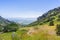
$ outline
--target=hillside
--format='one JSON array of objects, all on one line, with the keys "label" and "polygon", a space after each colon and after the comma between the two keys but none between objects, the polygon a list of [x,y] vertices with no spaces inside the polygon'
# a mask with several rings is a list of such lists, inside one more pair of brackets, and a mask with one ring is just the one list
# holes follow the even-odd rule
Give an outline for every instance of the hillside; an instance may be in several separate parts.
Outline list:
[{"label": "hillside", "polygon": [[58,24],[60,21],[60,7],[56,8],[55,8],[51,10],[50,10],[42,15],[43,16],[40,16],[36,19],[38,20],[32,23],[28,25],[30,26],[41,25],[47,24],[48,26],[49,24],[49,23],[53,21],[54,23]]},{"label": "hillside", "polygon": [[43,23],[47,23],[51,21],[55,21],[53,22],[58,21],[59,23],[60,13],[60,7],[56,8],[55,8],[51,10],[46,13],[45,13],[41,16],[37,18],[37,22],[38,20],[41,24],[41,21]]},{"label": "hillside", "polygon": [[0,16],[0,25],[3,26],[4,26],[11,23],[12,22]]},{"label": "hillside", "polygon": [[18,26],[18,24],[12,21],[8,21],[10,20],[4,18],[0,16],[0,32],[6,32],[10,31],[17,30]]}]

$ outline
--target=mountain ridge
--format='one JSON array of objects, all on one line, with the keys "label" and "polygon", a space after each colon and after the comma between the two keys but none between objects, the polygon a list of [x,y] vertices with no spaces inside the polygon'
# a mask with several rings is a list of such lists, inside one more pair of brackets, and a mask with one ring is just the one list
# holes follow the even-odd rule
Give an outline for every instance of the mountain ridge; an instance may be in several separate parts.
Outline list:
[{"label": "mountain ridge", "polygon": [[3,25],[1,26],[9,24],[13,21],[8,21],[10,20],[3,18],[1,15],[0,18],[0,25]]},{"label": "mountain ridge", "polygon": [[55,23],[55,22],[60,23],[56,20],[60,20],[59,17],[60,19],[60,17],[57,16],[60,16],[60,7],[59,7],[52,9],[45,13],[41,16],[40,16],[36,19],[38,20],[28,25],[31,26],[29,25],[33,26],[37,25],[48,24],[52,21]]}]

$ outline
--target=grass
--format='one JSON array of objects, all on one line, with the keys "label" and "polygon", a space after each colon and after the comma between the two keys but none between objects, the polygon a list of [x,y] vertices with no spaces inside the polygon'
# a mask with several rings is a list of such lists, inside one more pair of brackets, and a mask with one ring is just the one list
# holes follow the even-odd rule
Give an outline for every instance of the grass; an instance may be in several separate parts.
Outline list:
[{"label": "grass", "polygon": [[0,40],[12,40],[11,33],[2,33],[4,34],[0,34]]},{"label": "grass", "polygon": [[[40,26],[42,27],[38,26],[38,29],[36,25],[36,27],[31,27],[31,28],[29,27],[21,28],[16,32],[12,32],[0,34],[0,40],[60,40],[60,36],[57,36],[55,33],[55,28],[57,27],[53,26],[49,26],[49,27],[45,25],[42,26],[44,27]],[[26,33],[29,32],[31,30],[32,29],[32,31],[30,35]],[[33,31],[34,31],[34,32],[33,33]]]}]

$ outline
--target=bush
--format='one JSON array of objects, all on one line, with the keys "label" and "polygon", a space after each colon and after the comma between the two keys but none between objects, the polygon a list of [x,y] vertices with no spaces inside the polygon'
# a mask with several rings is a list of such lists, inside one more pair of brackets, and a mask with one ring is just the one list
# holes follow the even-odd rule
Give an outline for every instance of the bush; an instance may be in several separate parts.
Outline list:
[{"label": "bush", "polygon": [[49,26],[54,26],[54,21],[50,21]]},{"label": "bush", "polygon": [[0,26],[0,32],[4,31],[3,30],[3,26]]},{"label": "bush", "polygon": [[43,25],[43,23],[40,23],[40,25]]},{"label": "bush", "polygon": [[56,31],[57,29],[56,34],[59,35],[60,35],[60,24],[57,24]]},{"label": "bush", "polygon": [[11,23],[11,24],[6,25],[3,30],[3,32],[13,32],[17,31],[18,27],[19,26],[15,23]]},{"label": "bush", "polygon": [[58,18],[57,21],[60,21],[60,18]]},{"label": "bush", "polygon": [[60,15],[58,15],[58,18],[60,18]]}]

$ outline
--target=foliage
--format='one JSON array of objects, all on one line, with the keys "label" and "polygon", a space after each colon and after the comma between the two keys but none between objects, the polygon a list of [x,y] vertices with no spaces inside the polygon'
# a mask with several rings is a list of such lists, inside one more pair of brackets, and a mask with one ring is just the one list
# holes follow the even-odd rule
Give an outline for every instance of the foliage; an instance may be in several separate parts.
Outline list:
[{"label": "foliage", "polygon": [[19,26],[15,23],[10,23],[12,24],[8,24],[6,27],[5,25],[3,31],[6,32],[10,32],[17,31],[18,27]]},{"label": "foliage", "polygon": [[58,15],[58,18],[60,18],[60,15]]},{"label": "foliage", "polygon": [[0,32],[4,31],[3,30],[3,26],[0,25]]},{"label": "foliage", "polygon": [[60,21],[60,15],[58,15],[58,17],[57,21]]},{"label": "foliage", "polygon": [[59,35],[60,35],[60,24],[57,24],[56,30],[57,30],[56,34]]},{"label": "foliage", "polygon": [[54,21],[50,21],[49,26],[54,26]]}]

